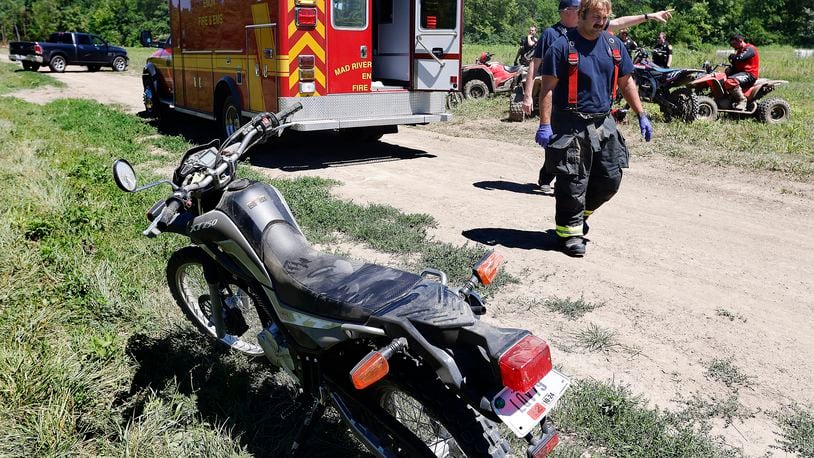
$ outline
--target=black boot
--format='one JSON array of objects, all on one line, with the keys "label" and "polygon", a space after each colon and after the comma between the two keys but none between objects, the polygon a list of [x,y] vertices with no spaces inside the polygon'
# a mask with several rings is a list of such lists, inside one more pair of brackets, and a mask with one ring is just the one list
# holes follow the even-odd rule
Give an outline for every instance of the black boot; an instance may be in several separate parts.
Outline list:
[{"label": "black boot", "polygon": [[574,236],[562,239],[562,249],[564,253],[570,256],[575,257],[584,257],[586,250],[586,245],[585,241],[582,237],[578,236]]}]

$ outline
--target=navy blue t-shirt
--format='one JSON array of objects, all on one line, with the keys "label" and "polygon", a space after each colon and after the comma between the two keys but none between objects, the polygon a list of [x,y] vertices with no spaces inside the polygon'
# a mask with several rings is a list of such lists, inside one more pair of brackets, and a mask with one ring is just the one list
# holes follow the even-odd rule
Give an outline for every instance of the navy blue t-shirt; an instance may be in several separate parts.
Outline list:
[{"label": "navy blue t-shirt", "polygon": [[557,24],[545,29],[538,40],[532,57],[542,59],[547,49],[568,30],[565,26],[558,22]]},{"label": "navy blue t-shirt", "polygon": [[[578,72],[578,83],[577,110],[586,113],[601,113],[610,111],[612,101],[610,99],[614,64],[608,39],[618,40],[618,38],[604,34],[594,41],[587,40],[575,30],[570,30],[565,37],[561,37],[551,45],[543,58],[542,74],[557,77],[559,82],[553,91],[552,105],[554,110],[563,110],[568,108],[568,77],[569,65],[567,59],[569,48],[568,39],[572,40],[579,55]],[[619,67],[618,78],[630,74],[633,70],[633,63],[626,49],[619,43],[622,58]]]}]

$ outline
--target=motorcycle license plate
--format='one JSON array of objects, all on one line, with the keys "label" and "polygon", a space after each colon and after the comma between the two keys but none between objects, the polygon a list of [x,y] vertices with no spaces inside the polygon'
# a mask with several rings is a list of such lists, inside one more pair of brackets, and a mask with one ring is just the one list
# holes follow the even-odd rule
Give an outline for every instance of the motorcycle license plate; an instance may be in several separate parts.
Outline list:
[{"label": "motorcycle license plate", "polygon": [[570,384],[570,380],[559,372],[553,369],[531,389],[527,392],[518,392],[506,387],[493,398],[492,405],[494,410],[503,422],[519,437],[524,437],[553,409]]}]

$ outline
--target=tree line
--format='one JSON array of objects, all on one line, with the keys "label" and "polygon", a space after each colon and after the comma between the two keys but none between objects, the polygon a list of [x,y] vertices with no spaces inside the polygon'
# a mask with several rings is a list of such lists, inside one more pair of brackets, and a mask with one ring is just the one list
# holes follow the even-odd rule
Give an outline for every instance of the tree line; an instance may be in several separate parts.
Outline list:
[{"label": "tree line", "polygon": [[[631,33],[641,43],[654,42],[659,31],[666,31],[671,43],[680,43],[692,48],[698,48],[704,43],[725,43],[732,32],[742,33],[754,44],[790,44],[798,46],[814,46],[814,2],[810,0],[676,0],[672,1],[652,0],[615,0],[614,15],[620,16],[645,13],[670,8],[675,9],[674,18],[667,24],[650,23],[636,27]],[[98,34],[110,42],[127,46],[137,45],[139,30],[150,29],[157,37],[169,33],[167,0],[1,0],[0,5],[0,42],[43,39],[55,31],[84,31]],[[558,21],[557,0],[464,0],[464,37],[467,42],[502,44],[516,44],[530,25],[536,25],[540,31]]]}]

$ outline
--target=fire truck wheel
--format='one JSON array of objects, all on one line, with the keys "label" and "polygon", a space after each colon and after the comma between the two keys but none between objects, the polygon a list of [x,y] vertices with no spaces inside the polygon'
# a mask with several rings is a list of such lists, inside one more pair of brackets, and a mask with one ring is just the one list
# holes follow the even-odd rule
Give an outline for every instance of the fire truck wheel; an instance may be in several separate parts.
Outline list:
[{"label": "fire truck wheel", "polygon": [[222,103],[220,113],[218,120],[223,138],[230,136],[233,133],[242,125],[241,122],[240,108],[234,96],[230,95],[225,98]]},{"label": "fire truck wheel", "polygon": [[488,96],[490,92],[488,87],[486,83],[481,80],[476,79],[470,81],[465,84],[464,89],[464,94],[465,98],[472,99],[479,99],[484,98]]}]

